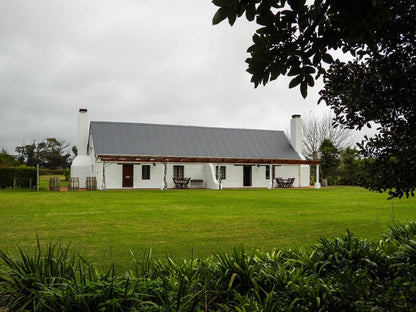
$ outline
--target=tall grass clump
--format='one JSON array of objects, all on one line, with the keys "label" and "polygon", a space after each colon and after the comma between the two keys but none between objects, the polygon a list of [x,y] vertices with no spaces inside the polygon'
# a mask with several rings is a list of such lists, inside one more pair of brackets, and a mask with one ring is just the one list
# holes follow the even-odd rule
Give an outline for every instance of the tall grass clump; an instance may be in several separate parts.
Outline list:
[{"label": "tall grass clump", "polygon": [[70,253],[70,245],[64,246],[58,243],[50,243],[44,251],[38,242],[36,251],[30,255],[21,249],[16,256],[0,251],[0,306],[9,311],[237,311],[241,312],[256,311],[416,311],[416,222],[411,222],[403,225],[395,224],[376,242],[360,238],[348,231],[344,235],[331,239],[323,238],[306,251],[292,250],[275,250],[268,252],[255,249],[246,250],[243,246],[237,247],[230,253],[218,252],[204,260],[196,259],[176,261],[171,257],[154,261],[150,249],[140,260],[132,253],[134,264],[131,270],[120,274],[111,266],[104,272],[100,272],[81,257]]}]

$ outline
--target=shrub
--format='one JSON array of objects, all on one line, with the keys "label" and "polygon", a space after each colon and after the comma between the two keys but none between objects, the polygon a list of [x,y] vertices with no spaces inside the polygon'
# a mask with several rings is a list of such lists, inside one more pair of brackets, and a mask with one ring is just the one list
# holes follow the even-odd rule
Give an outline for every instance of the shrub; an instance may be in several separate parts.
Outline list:
[{"label": "shrub", "polygon": [[36,180],[37,175],[36,168],[30,167],[21,166],[19,167],[0,167],[0,188],[13,187],[23,188],[36,187]]},{"label": "shrub", "polygon": [[416,311],[416,238],[415,223],[410,221],[409,225],[393,225],[380,242],[374,242],[359,238],[350,232],[334,239],[322,239],[307,252],[278,250],[268,253],[253,249],[248,253],[241,247],[235,248],[231,254],[218,253],[205,260],[195,259],[177,262],[170,258],[165,261],[150,261],[150,251],[143,259],[141,264],[136,263],[136,270],[121,274],[116,274],[112,265],[107,272],[100,273],[81,257],[70,255],[69,246],[63,246],[58,243],[51,243],[43,252],[38,241],[36,252],[32,256],[21,250],[18,258],[0,250],[0,306],[12,311]]},{"label": "shrub", "polygon": [[70,175],[70,171],[69,169],[65,169],[63,172],[64,177],[65,175],[65,180],[68,181],[69,181]]},{"label": "shrub", "polygon": [[41,168],[39,171],[40,175],[65,175],[65,171],[69,169],[55,169]]}]

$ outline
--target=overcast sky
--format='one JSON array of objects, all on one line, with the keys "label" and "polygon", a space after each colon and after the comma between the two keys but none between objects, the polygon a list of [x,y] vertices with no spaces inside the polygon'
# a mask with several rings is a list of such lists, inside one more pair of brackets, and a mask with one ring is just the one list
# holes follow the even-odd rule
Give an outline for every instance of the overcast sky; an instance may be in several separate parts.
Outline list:
[{"label": "overcast sky", "polygon": [[16,0],[0,0],[0,149],[5,148],[13,154],[16,146],[51,137],[65,140],[72,145],[76,145],[78,108],[87,108],[89,120],[172,124],[282,130],[287,131],[292,114],[319,115],[328,110],[323,104],[317,105],[319,86],[310,91],[306,101],[302,98],[298,89],[288,89],[288,78],[283,77],[255,90],[246,69],[247,48],[251,45],[251,38],[256,26],[241,19],[232,27],[226,22],[213,27],[211,20],[217,8],[208,0],[178,0],[172,1],[130,0],[38,0],[34,1]]}]

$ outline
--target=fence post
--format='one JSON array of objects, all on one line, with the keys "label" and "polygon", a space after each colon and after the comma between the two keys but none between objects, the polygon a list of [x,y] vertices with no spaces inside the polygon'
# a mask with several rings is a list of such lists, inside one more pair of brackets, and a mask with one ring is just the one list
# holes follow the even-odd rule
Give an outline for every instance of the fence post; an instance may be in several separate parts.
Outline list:
[{"label": "fence post", "polygon": [[37,178],[36,185],[36,191],[39,192],[39,164],[37,164],[37,175],[36,180]]}]

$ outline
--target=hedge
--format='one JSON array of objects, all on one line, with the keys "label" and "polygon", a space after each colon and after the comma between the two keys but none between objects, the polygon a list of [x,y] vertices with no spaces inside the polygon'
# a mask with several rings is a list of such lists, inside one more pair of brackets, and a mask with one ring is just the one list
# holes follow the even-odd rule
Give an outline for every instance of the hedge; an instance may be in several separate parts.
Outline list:
[{"label": "hedge", "polygon": [[69,170],[67,169],[54,169],[44,168],[40,168],[39,173],[41,175],[65,175],[65,172]]},{"label": "hedge", "polygon": [[36,187],[36,183],[37,179],[36,168],[32,167],[27,167],[22,166],[18,167],[0,167],[0,188],[14,187],[19,188],[23,188]]}]

